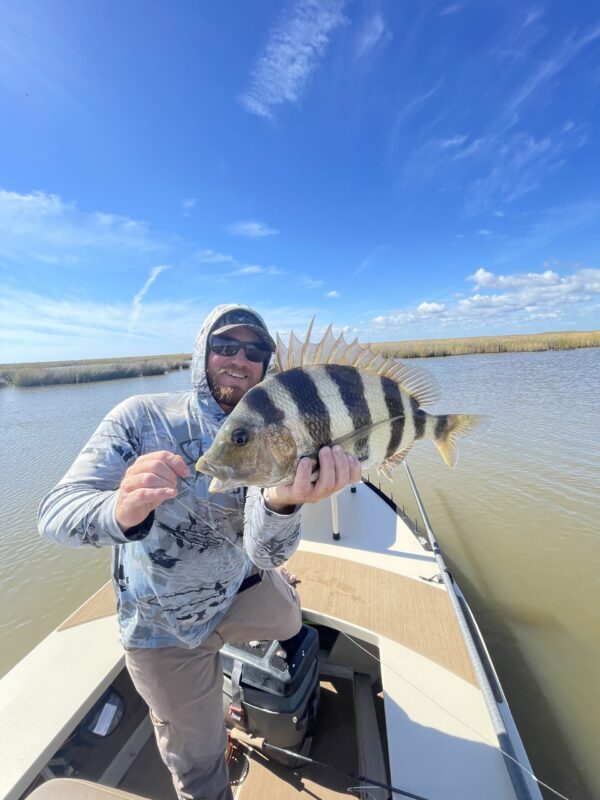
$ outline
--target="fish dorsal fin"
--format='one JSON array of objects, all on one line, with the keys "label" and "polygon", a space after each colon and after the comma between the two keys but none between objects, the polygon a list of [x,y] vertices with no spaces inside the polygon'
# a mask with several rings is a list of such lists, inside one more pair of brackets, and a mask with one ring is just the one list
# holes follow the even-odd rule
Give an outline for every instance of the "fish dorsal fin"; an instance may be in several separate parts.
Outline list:
[{"label": "fish dorsal fin", "polygon": [[291,332],[288,345],[288,360],[287,370],[302,364],[302,354],[303,344],[296,336],[293,331]]},{"label": "fish dorsal fin", "polygon": [[389,378],[395,382],[408,394],[415,398],[420,407],[436,402],[439,398],[439,386],[434,376],[422,367],[408,365],[393,356],[389,358],[379,352],[374,351],[370,345],[360,344],[356,338],[349,345],[344,339],[343,333],[336,338],[333,333],[332,325],[328,326],[321,340],[315,344],[310,341],[314,321],[313,317],[303,342],[291,331],[286,347],[278,333],[277,338],[277,366],[280,371],[301,367],[329,364],[352,366],[368,373],[381,375]]}]

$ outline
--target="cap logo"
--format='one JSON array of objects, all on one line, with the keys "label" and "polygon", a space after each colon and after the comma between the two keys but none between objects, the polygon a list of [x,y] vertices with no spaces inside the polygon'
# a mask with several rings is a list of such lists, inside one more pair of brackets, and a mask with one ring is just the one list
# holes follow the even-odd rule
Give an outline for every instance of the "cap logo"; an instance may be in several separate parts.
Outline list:
[{"label": "cap logo", "polygon": [[251,325],[258,326],[264,329],[264,326],[257,317],[247,312],[239,311],[225,313],[218,321],[219,326],[237,324],[242,325],[246,324]]}]

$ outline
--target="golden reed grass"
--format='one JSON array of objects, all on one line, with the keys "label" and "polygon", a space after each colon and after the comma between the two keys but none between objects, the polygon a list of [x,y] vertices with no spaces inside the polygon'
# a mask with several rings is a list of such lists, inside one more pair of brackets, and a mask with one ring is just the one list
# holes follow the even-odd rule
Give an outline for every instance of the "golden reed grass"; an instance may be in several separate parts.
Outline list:
[{"label": "golden reed grass", "polygon": [[486,353],[529,352],[573,349],[591,347],[600,347],[600,330],[579,332],[552,332],[548,333],[442,339],[386,342],[375,342],[371,344],[372,349],[379,351],[388,356],[404,358],[419,358]]},{"label": "golden reed grass", "polygon": [[163,374],[172,370],[188,368],[191,356],[179,355],[177,356],[154,356],[139,358],[132,357],[116,359],[96,359],[77,362],[44,362],[7,365],[0,365],[0,386],[10,384],[23,387],[62,384],[73,384],[133,377]]},{"label": "golden reed grass", "polygon": [[[189,368],[191,353],[165,356],[128,357],[109,359],[93,359],[82,361],[58,361],[0,365],[0,387],[9,385],[30,386],[86,382],[164,373],[171,370]],[[556,332],[531,334],[385,342],[373,342],[370,347],[389,356],[404,358],[418,358],[487,353],[526,352],[573,349],[591,347],[600,347],[600,330],[579,332]]]}]

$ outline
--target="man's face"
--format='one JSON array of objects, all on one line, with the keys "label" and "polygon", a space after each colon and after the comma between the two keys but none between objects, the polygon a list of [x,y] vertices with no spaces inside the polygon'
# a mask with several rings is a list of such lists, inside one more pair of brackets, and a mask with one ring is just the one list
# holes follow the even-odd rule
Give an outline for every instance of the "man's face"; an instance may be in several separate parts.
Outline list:
[{"label": "man's face", "polygon": [[[229,413],[241,399],[246,392],[262,380],[264,369],[264,363],[248,361],[245,352],[241,347],[234,356],[222,356],[213,352],[208,344],[206,367],[206,372],[209,386],[214,397],[223,410]],[[227,332],[227,338],[241,342],[261,342],[260,337],[253,331],[244,327],[239,327]]]}]

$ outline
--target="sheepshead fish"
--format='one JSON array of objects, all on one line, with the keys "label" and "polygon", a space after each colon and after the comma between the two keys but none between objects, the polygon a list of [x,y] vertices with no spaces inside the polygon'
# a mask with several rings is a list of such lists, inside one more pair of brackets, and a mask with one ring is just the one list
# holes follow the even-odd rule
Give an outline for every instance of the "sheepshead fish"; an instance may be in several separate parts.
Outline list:
[{"label": "sheepshead fish", "polygon": [[209,492],[224,491],[240,486],[268,487],[292,482],[300,458],[310,456],[318,465],[317,456],[320,447],[338,445],[358,458],[364,471],[374,466],[387,478],[403,460],[416,440],[427,439],[433,441],[448,466],[453,467],[457,459],[456,438],[471,429],[480,419],[477,415],[455,414],[432,415],[423,410],[422,406],[435,402],[439,394],[437,382],[427,371],[381,355],[354,340],[351,344],[333,336],[330,325],[319,344],[310,343],[312,322],[303,343],[292,332],[287,348],[278,336],[277,359],[278,373],[264,380],[246,393],[225,421],[208,451],[197,462],[196,469],[212,476]]}]

